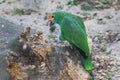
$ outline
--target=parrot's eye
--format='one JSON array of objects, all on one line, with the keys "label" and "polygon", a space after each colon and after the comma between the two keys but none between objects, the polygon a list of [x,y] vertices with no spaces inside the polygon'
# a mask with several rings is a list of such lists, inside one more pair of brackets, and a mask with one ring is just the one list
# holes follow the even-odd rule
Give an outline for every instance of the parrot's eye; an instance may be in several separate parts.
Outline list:
[{"label": "parrot's eye", "polygon": [[54,18],[54,16],[51,17]]}]

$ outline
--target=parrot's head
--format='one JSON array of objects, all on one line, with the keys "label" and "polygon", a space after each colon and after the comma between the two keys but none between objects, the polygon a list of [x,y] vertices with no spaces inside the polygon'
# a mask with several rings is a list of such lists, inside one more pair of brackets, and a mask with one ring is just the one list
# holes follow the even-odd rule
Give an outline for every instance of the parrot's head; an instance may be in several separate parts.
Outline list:
[{"label": "parrot's head", "polygon": [[48,24],[50,27],[50,31],[53,32],[55,31],[56,27],[56,25],[54,25],[55,23],[59,24],[59,21],[57,17],[56,13],[52,13],[54,14],[49,14],[48,17],[48,21],[49,19]]},{"label": "parrot's head", "polygon": [[50,23],[50,26],[54,25],[56,23],[60,25],[62,20],[63,20],[64,16],[68,13],[62,12],[55,12],[53,13],[48,15],[48,19]]},{"label": "parrot's head", "polygon": [[48,20],[49,24],[49,26],[52,27],[55,23],[54,19],[55,21],[53,14],[49,14],[48,17],[49,22]]},{"label": "parrot's head", "polygon": [[54,18],[53,14],[49,14],[48,17],[49,20],[52,21],[54,20]]},{"label": "parrot's head", "polygon": [[54,32],[54,31],[56,27],[54,24],[56,23],[55,16],[54,18],[53,14],[49,14],[48,17],[48,21],[49,19],[48,24],[50,27],[50,31],[53,32]]}]

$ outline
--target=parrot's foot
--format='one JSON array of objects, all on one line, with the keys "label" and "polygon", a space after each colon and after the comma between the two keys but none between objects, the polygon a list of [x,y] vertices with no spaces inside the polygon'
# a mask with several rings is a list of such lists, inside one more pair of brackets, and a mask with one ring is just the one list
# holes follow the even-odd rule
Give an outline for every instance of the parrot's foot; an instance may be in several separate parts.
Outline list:
[{"label": "parrot's foot", "polygon": [[76,49],[72,43],[69,43],[69,48],[73,50],[75,50]]},{"label": "parrot's foot", "polygon": [[69,44],[70,49],[75,50],[75,47],[74,46],[70,44],[70,46]]},{"label": "parrot's foot", "polygon": [[72,45],[68,46],[71,47],[69,48],[73,50],[73,46]]}]

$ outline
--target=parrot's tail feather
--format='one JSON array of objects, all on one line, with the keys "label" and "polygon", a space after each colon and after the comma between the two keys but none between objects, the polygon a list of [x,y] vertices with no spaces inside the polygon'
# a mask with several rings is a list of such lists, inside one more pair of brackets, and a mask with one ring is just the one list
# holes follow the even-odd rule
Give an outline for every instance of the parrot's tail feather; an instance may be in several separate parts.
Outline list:
[{"label": "parrot's tail feather", "polygon": [[78,50],[80,54],[80,58],[84,67],[85,67],[85,69],[89,71],[92,70],[93,66],[92,68],[92,63],[90,57],[91,56],[86,56],[84,51],[83,51],[79,48],[75,46],[77,50]]}]

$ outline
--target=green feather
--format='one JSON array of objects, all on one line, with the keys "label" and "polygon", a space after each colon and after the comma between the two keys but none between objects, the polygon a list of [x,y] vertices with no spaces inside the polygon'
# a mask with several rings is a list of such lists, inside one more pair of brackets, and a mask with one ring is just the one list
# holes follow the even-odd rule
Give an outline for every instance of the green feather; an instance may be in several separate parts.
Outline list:
[{"label": "green feather", "polygon": [[57,22],[60,26],[61,32],[60,39],[62,36],[62,39],[64,39],[71,43],[78,48],[83,51],[82,55],[83,54],[86,56],[81,55],[81,57],[80,57],[83,63],[83,66],[84,64],[86,70],[91,70],[92,68],[92,64],[89,57],[90,56],[90,52],[88,44],[87,36],[85,27],[83,22],[81,18],[70,13],[64,12],[56,12],[54,13],[53,14],[54,18],[55,16],[55,22]]},{"label": "green feather", "polygon": [[90,57],[84,58],[80,53],[80,58],[84,67],[85,67],[85,69],[89,71],[92,70],[92,65]]}]

